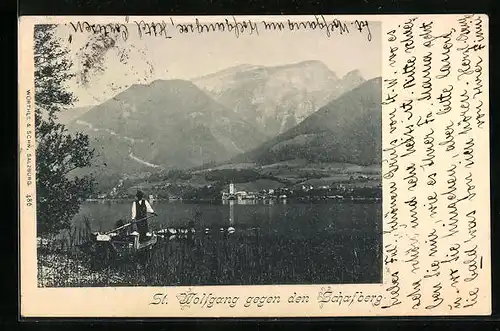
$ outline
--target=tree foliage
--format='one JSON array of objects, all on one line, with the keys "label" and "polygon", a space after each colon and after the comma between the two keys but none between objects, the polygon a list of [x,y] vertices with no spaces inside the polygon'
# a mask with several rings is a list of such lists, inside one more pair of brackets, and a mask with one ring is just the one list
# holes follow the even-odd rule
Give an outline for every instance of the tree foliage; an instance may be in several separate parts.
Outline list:
[{"label": "tree foliage", "polygon": [[89,166],[94,153],[89,144],[89,139],[87,135],[80,133],[71,135],[63,125],[57,122],[57,114],[66,108],[72,106],[76,99],[74,95],[68,90],[67,83],[75,75],[71,72],[72,64],[68,50],[63,46],[56,34],[56,25],[36,25],[34,34],[35,88],[35,119],[37,147],[36,151],[37,191],[37,228],[39,236],[53,235],[64,229],[69,228],[72,217],[77,213],[81,202],[92,193],[94,186],[94,180],[91,175],[77,176],[75,170]]}]

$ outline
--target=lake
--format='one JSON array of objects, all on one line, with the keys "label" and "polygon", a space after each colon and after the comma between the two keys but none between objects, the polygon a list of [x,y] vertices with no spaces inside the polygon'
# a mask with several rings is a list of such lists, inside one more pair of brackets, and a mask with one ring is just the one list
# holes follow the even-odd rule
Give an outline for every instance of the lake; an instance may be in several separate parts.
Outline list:
[{"label": "lake", "polygon": [[[308,284],[363,283],[377,283],[381,281],[382,267],[382,208],[380,203],[351,202],[295,203],[251,203],[241,204],[231,201],[225,204],[154,201],[151,206],[160,215],[149,220],[150,229],[157,230],[169,227],[186,227],[189,220],[193,220],[196,232],[193,240],[169,239],[159,240],[146,265],[135,267],[120,265],[121,270],[132,274],[128,281],[114,286],[127,285],[148,285],[153,286],[186,285]],[[74,221],[74,226],[80,226],[84,217],[89,217],[93,231],[104,231],[112,229],[118,219],[130,220],[131,202],[84,203]],[[234,227],[234,234],[219,230]],[[205,233],[206,228],[210,229],[210,233]]]}]

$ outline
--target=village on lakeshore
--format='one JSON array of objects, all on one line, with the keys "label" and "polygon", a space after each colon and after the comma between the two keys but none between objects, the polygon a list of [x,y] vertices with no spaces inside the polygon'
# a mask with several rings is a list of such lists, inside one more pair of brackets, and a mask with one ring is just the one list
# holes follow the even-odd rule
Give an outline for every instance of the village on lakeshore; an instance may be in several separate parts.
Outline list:
[{"label": "village on lakeshore", "polygon": [[90,202],[117,201],[134,199],[134,192],[138,189],[146,189],[150,201],[196,201],[219,202],[225,203],[234,202],[241,204],[250,204],[259,202],[266,203],[285,203],[290,200],[311,202],[332,200],[341,201],[380,201],[382,197],[382,188],[380,182],[373,185],[359,185],[360,182],[369,182],[373,178],[361,175],[357,178],[358,186],[351,183],[335,183],[331,185],[319,185],[303,184],[284,187],[276,187],[257,190],[245,190],[243,185],[231,182],[225,185],[211,184],[196,188],[189,185],[167,183],[162,185],[155,185],[145,188],[141,185],[133,186],[123,190],[123,181],[108,193],[101,193],[86,200]]}]

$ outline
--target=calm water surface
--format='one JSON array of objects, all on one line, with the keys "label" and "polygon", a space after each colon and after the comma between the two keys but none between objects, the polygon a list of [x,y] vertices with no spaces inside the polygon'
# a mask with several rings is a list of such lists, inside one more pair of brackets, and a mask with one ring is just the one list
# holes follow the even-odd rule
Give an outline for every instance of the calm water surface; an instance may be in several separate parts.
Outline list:
[{"label": "calm water surface", "polygon": [[[380,203],[329,202],[319,203],[239,204],[235,203],[221,204],[156,201],[151,205],[160,216],[150,219],[150,229],[157,230],[168,227],[186,227],[189,220],[193,220],[196,233],[193,240],[160,240],[152,253],[150,263],[137,278],[135,285],[204,285],[227,284],[283,284],[306,283],[316,284],[349,283],[376,283],[381,281],[381,249],[382,239],[381,230],[382,212]],[[74,222],[77,227],[85,216],[91,220],[93,230],[103,231],[112,229],[118,219],[130,220],[131,202],[113,202],[95,203],[84,203]],[[235,231],[231,235],[218,229],[233,226]],[[211,228],[210,234],[205,234],[204,228]]]}]

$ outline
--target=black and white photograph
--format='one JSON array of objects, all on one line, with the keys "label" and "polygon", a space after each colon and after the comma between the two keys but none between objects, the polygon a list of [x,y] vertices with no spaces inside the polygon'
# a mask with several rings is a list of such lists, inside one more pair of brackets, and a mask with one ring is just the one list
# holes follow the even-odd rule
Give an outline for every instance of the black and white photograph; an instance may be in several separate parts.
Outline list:
[{"label": "black and white photograph", "polygon": [[218,25],[198,19],[185,24],[178,18],[155,24],[133,20],[101,27],[84,21],[38,24],[34,28],[34,105],[36,152],[36,242],[38,288],[76,287],[343,284],[380,284],[383,272],[382,213],[382,57],[381,22],[369,21],[361,33],[358,22],[345,22],[351,33],[342,33],[342,26],[327,35],[312,29],[311,23],[286,23],[294,33],[283,33],[277,24],[253,24],[228,20]]}]

